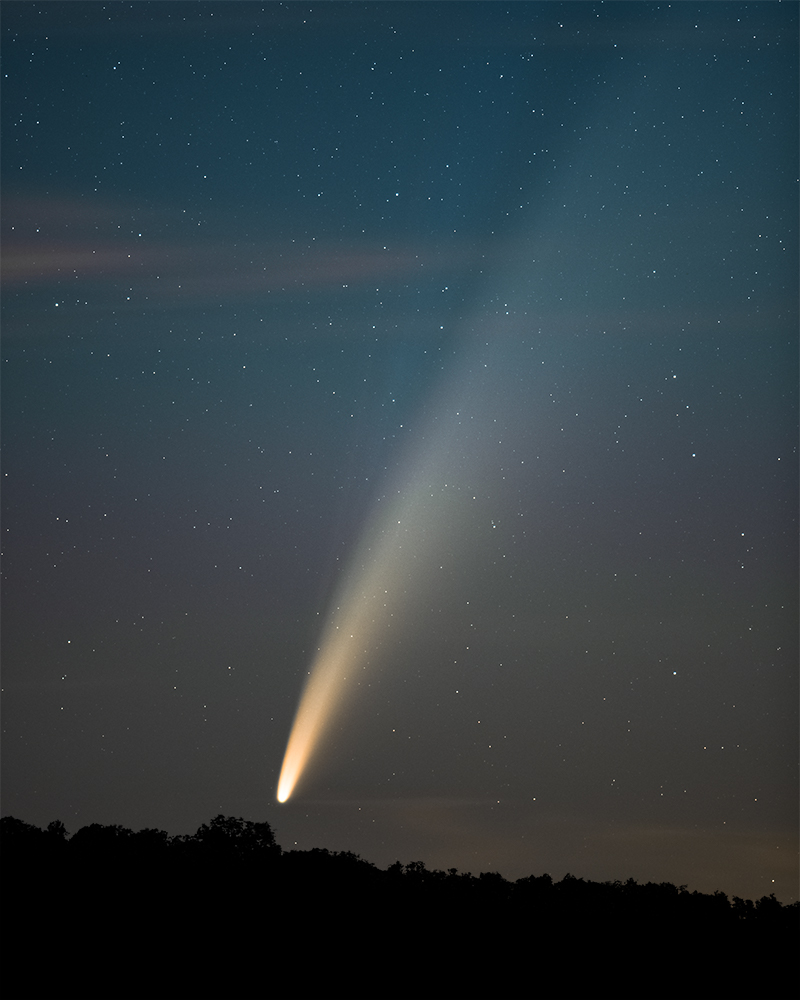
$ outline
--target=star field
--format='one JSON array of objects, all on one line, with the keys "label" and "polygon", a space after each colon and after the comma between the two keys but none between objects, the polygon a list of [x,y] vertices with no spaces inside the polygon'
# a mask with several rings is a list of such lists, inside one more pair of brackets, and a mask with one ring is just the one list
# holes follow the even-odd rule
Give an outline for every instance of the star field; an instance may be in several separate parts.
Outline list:
[{"label": "star field", "polygon": [[[60,818],[71,832],[93,821],[189,833],[218,812],[269,821],[283,847],[349,849],[382,866],[422,858],[431,867],[661,881],[789,902],[797,897],[797,6],[776,4],[410,3],[9,3],[3,7],[2,176],[3,811],[40,826]],[[274,790],[300,695],[328,627],[345,629],[347,600],[367,590],[346,696],[296,796],[279,807]]]}]

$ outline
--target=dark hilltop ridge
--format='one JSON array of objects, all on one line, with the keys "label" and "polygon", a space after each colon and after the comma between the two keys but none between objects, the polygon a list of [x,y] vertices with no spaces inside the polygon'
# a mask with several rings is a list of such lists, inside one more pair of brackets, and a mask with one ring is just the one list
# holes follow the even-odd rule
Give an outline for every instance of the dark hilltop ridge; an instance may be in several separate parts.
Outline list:
[{"label": "dark hilltop ridge", "polygon": [[719,893],[703,894],[667,883],[593,882],[567,875],[557,883],[547,874],[508,881],[498,874],[428,870],[422,862],[396,863],[383,871],[352,852],[282,851],[269,824],[219,815],[189,836],[92,824],[69,836],[60,820],[43,830],[9,816],[0,819],[4,944],[0,987],[5,1000],[68,998],[165,998],[309,998],[416,998],[584,998],[602,995],[637,998],[776,998],[797,996],[798,903],[784,906],[771,895],[754,902]]}]

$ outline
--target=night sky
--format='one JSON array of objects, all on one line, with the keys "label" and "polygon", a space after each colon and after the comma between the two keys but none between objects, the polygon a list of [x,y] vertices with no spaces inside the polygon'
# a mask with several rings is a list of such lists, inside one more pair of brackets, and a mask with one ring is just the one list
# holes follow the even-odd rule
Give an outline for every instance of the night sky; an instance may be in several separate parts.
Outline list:
[{"label": "night sky", "polygon": [[[271,823],[282,848],[350,850],[381,866],[420,859],[433,868],[664,881],[749,897],[797,898],[797,675],[798,5],[793,3],[2,3],[2,188],[3,812],[40,826],[60,818],[71,833],[90,822],[190,833],[219,812]],[[293,796],[279,806],[275,790],[293,720],[317,651],[353,607],[367,621],[341,704]]]}]

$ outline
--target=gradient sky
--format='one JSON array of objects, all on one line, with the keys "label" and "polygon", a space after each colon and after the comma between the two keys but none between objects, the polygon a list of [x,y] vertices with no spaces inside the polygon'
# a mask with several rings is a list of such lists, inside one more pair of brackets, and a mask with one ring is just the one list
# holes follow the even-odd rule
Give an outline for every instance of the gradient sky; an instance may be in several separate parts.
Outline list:
[{"label": "gradient sky", "polygon": [[[797,898],[797,569],[798,91],[797,4],[517,3],[11,3],[2,3],[3,812],[42,826],[59,817],[71,832],[91,822],[192,832],[218,812],[271,822],[281,846],[355,851],[384,867],[397,859],[471,871],[665,881],[750,897]],[[277,805],[277,776],[307,673],[343,594],[379,580],[391,592],[343,704],[295,796]]]}]

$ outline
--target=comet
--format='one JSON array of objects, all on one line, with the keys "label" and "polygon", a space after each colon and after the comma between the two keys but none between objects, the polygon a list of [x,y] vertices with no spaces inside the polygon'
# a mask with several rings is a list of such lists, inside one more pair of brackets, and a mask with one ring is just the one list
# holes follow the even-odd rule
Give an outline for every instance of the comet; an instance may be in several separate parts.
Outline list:
[{"label": "comet", "polygon": [[[378,636],[390,630],[404,592],[403,580],[408,574],[412,546],[403,546],[410,531],[403,517],[396,517],[397,505],[389,505],[393,508],[388,517],[377,518],[363,545],[363,559],[358,561],[345,580],[309,672],[290,734],[278,782],[277,799],[281,804],[287,801],[349,697],[357,690],[366,669],[371,665]],[[391,527],[385,521],[394,521]]]},{"label": "comet", "polygon": [[[382,651],[408,623],[441,585],[443,565],[452,568],[478,540],[482,524],[491,525],[485,506],[494,488],[486,479],[491,461],[497,463],[497,392],[492,390],[492,380],[484,375],[488,366],[479,352],[466,352],[422,422],[422,428],[374,510],[350,566],[337,592],[318,649],[310,666],[286,748],[277,788],[277,802],[286,803],[314,762],[334,722],[380,660]],[[481,390],[472,375],[475,370],[481,371]],[[471,538],[471,546],[464,546],[464,538]]]},{"label": "comet", "polygon": [[277,794],[278,802],[283,803],[288,800],[314,748],[320,741],[343,695],[347,679],[348,666],[351,662],[353,637],[338,636],[336,641],[324,648],[314,664],[297,713],[287,747],[279,779]]}]

